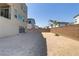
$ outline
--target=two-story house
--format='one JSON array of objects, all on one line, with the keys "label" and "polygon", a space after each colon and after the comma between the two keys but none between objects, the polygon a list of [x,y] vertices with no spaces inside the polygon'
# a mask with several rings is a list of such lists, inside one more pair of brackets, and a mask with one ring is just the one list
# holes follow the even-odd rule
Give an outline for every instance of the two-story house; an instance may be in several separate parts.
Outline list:
[{"label": "two-story house", "polygon": [[25,29],[26,31],[26,22],[24,21],[27,21],[27,8],[26,4],[22,3],[0,3],[0,37],[8,36],[18,34],[22,32],[24,32]]}]

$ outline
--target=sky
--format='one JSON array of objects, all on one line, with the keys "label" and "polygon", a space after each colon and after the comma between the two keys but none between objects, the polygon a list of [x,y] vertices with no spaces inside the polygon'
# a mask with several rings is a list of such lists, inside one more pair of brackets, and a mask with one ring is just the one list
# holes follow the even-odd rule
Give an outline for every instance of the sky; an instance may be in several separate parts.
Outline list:
[{"label": "sky", "polygon": [[79,14],[79,4],[77,3],[29,3],[27,4],[28,10],[28,18],[34,18],[36,22],[36,26],[37,25],[41,27],[47,26],[48,24],[48,22],[51,18],[51,20],[55,20],[65,22],[74,22],[74,21],[73,17],[78,14]]}]

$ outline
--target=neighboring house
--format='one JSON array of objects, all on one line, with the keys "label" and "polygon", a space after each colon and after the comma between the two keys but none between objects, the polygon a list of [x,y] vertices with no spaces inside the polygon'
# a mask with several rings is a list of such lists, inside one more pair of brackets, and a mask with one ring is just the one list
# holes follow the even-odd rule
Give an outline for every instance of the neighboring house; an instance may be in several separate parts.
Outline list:
[{"label": "neighboring house", "polygon": [[52,20],[49,21],[50,25],[49,28],[61,27],[69,25],[69,23],[67,22],[59,22],[55,20],[54,21]]},{"label": "neighboring house", "polygon": [[39,26],[35,25],[35,29],[39,29]]},{"label": "neighboring house", "polygon": [[24,32],[25,29],[26,31],[26,22],[25,22],[27,19],[27,8],[26,4],[22,3],[0,3],[0,37],[2,37],[12,35],[18,34],[22,32]]},{"label": "neighboring house", "polygon": [[69,25],[69,23],[67,22],[58,22],[58,25],[56,26],[61,27]]},{"label": "neighboring house", "polygon": [[72,18],[74,18],[74,24],[79,24],[79,14],[78,14]]},{"label": "neighboring house", "polygon": [[28,20],[27,27],[27,29],[34,29],[35,27],[35,19],[31,18],[26,19]]}]

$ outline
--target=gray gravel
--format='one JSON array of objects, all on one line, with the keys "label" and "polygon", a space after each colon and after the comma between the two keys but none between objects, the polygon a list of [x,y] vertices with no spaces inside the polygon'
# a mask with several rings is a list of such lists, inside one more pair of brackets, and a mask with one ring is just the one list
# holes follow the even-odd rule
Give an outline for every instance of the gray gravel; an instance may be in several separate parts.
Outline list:
[{"label": "gray gravel", "polygon": [[47,51],[46,42],[45,38],[43,38],[41,33],[39,32],[26,32],[28,33],[23,33],[15,36],[5,37],[4,38],[0,38],[0,55],[3,56],[43,56],[47,55]]}]

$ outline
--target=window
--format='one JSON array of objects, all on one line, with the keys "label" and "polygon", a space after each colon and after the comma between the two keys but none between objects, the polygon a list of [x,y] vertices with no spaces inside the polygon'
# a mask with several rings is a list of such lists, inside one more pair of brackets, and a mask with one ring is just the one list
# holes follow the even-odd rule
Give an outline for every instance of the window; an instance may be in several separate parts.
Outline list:
[{"label": "window", "polygon": [[9,8],[0,8],[0,16],[2,16],[6,18],[10,18],[9,12]]},{"label": "window", "polygon": [[77,23],[77,21],[74,22]]},{"label": "window", "polygon": [[31,21],[29,21],[29,24],[31,24]]}]

